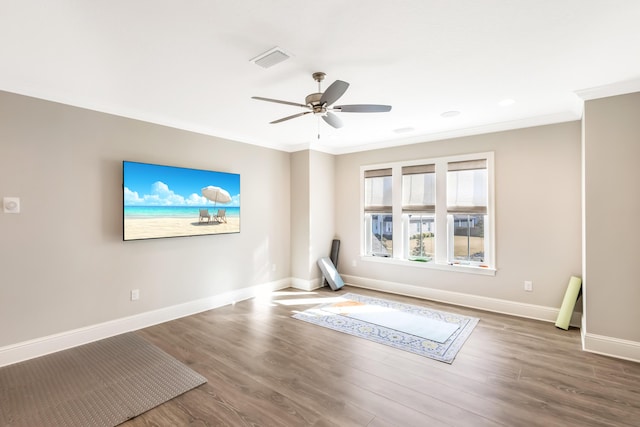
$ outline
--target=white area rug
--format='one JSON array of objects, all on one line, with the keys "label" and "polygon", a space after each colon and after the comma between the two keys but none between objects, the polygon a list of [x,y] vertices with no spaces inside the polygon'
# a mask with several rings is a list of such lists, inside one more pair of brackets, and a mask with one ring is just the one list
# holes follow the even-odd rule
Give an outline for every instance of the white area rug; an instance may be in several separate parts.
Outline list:
[{"label": "white area rug", "polygon": [[349,293],[329,303],[323,304],[294,315],[293,318],[366,339],[448,363],[452,363],[456,355],[477,324],[480,319],[387,300]]}]

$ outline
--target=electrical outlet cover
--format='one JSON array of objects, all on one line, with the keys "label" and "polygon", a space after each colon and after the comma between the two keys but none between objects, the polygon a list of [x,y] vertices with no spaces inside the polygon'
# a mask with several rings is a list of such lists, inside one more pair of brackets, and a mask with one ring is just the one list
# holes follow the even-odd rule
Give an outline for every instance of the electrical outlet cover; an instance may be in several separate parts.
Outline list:
[{"label": "electrical outlet cover", "polygon": [[17,197],[4,197],[3,200],[3,212],[6,213],[15,214],[20,213],[20,199]]}]

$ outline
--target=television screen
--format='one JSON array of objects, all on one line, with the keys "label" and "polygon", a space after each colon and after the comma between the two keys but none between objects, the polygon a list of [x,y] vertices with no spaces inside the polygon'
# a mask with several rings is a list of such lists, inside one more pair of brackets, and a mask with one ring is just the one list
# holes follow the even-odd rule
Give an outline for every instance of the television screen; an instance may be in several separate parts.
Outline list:
[{"label": "television screen", "polygon": [[123,237],[124,241],[133,240],[231,233],[240,233],[240,175],[236,174],[125,161],[123,161]]}]

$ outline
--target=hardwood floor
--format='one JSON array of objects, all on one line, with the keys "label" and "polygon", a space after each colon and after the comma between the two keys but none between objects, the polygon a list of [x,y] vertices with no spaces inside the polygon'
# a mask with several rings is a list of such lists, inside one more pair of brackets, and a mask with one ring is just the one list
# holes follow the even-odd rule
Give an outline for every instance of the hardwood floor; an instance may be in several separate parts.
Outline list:
[{"label": "hardwood floor", "polygon": [[[127,427],[154,426],[393,426],[640,426],[640,364],[582,352],[579,330],[560,331],[552,324],[350,287],[336,292],[324,288],[308,293],[291,289],[137,331],[140,335],[191,367],[208,379],[208,383],[123,424]],[[451,365],[293,319],[291,315],[320,303],[320,299],[333,297],[347,292],[352,292],[479,317],[480,322]]]}]

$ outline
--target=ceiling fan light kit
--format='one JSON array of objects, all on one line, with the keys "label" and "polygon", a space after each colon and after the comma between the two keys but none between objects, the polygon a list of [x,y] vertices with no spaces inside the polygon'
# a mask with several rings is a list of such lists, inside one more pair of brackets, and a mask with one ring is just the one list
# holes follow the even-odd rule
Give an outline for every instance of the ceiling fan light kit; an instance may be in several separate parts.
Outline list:
[{"label": "ceiling fan light kit", "polygon": [[269,122],[273,124],[279,123],[311,113],[315,115],[321,116],[326,123],[335,128],[341,128],[343,125],[341,119],[332,112],[370,113],[381,112],[387,112],[391,110],[391,106],[387,105],[367,104],[361,104],[334,106],[333,105],[346,91],[349,87],[349,83],[339,80],[334,81],[323,93],[321,89],[321,83],[327,75],[323,72],[314,72],[311,77],[318,83],[318,92],[307,95],[304,104],[293,102],[254,96],[252,99],[295,106],[307,109],[306,111]]}]

